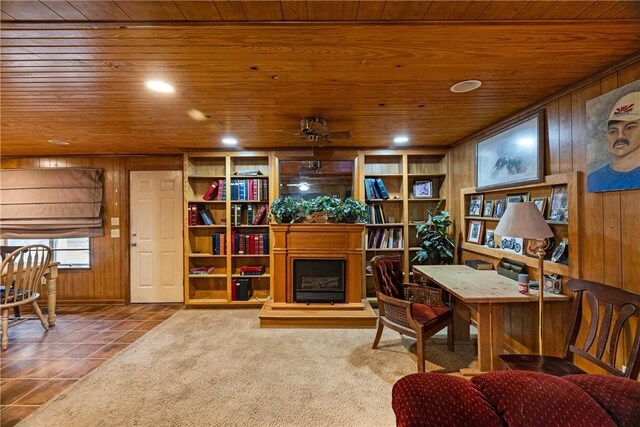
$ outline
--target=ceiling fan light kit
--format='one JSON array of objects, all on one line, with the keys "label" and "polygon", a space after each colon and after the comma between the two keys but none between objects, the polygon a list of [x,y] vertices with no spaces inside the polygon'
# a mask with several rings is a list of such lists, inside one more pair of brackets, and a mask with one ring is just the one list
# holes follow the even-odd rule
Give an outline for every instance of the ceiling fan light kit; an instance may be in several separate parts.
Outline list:
[{"label": "ceiling fan light kit", "polygon": [[282,130],[278,130],[276,131],[291,134],[297,136],[298,138],[288,141],[282,143],[290,143],[297,142],[301,140],[306,140],[313,143],[332,143],[332,140],[337,139],[350,139],[352,135],[350,131],[342,131],[330,132],[326,119],[318,116],[308,116],[310,117],[305,117],[300,120],[300,131]]}]

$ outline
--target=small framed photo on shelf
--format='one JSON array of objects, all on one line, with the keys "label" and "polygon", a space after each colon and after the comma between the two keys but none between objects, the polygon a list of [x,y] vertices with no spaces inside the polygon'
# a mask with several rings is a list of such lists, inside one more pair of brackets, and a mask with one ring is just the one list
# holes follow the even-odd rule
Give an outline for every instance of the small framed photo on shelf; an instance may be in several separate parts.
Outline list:
[{"label": "small framed photo on shelf", "polygon": [[498,199],[500,200],[495,200],[494,205],[493,217],[496,218],[501,218],[503,215],[506,207],[506,203],[505,199]]},{"label": "small framed photo on shelf", "polygon": [[514,203],[525,202],[529,201],[529,193],[520,193],[516,194],[507,194],[506,199],[506,204]]},{"label": "small framed photo on shelf", "polygon": [[482,216],[485,217],[492,217],[493,211],[493,200],[488,200],[484,201],[484,207]]},{"label": "small framed photo on shelf", "polygon": [[414,181],[413,188],[413,192],[414,198],[433,198],[432,187],[432,180],[420,180],[418,181]]},{"label": "small framed photo on shelf", "polygon": [[504,251],[506,251],[518,254],[523,254],[524,245],[523,239],[514,237],[502,236],[500,248]]},{"label": "small framed photo on shelf", "polygon": [[472,243],[481,244],[482,232],[483,222],[474,220],[469,222],[468,238],[467,239],[468,242]]},{"label": "small framed photo on shelf", "polygon": [[495,244],[494,229],[486,229],[485,234],[485,236],[484,245],[490,248],[494,248]]},{"label": "small framed photo on shelf", "polygon": [[565,186],[552,187],[550,207],[549,216],[549,220],[564,222],[568,222],[568,200],[567,187]]},{"label": "small framed photo on shelf", "polygon": [[543,216],[544,217],[545,215],[545,211],[547,199],[546,197],[537,197],[532,199],[538,209]]},{"label": "small framed photo on shelf", "polygon": [[483,195],[479,194],[475,194],[477,195],[472,195],[470,199],[469,212],[469,216],[481,216],[482,210],[483,199]]}]

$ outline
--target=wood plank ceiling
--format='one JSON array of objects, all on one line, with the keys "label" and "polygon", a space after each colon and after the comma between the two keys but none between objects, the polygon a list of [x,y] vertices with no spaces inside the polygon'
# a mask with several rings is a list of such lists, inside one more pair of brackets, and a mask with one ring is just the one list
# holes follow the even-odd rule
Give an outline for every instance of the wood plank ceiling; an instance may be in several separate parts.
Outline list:
[{"label": "wood plank ceiling", "polygon": [[[173,154],[186,149],[217,149],[222,135],[236,135],[243,149],[281,148],[289,137],[276,129],[299,130],[299,119],[317,114],[327,118],[331,130],[352,130],[353,139],[333,141],[336,147],[389,147],[394,134],[405,133],[411,137],[410,147],[447,146],[575,82],[640,52],[640,1],[90,1],[3,1],[1,40],[1,155]],[[448,87],[464,79],[482,79],[482,88],[466,94],[452,94]],[[151,93],[143,84],[151,78],[166,80],[177,88],[174,94]],[[185,113],[192,108],[203,112],[208,119],[195,122]],[[49,145],[50,138],[71,142],[66,146]],[[303,140],[286,147],[309,146]]]}]

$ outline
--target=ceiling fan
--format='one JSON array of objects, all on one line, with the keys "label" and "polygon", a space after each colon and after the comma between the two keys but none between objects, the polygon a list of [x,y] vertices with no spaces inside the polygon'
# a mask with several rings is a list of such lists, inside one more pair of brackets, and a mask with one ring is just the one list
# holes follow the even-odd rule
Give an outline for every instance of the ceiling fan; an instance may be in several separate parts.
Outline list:
[{"label": "ceiling fan", "polygon": [[280,132],[290,134],[297,137],[289,141],[285,141],[282,143],[290,143],[297,142],[301,140],[306,140],[315,143],[319,143],[318,145],[326,143],[332,143],[332,140],[337,139],[351,139],[351,131],[340,131],[330,132],[326,119],[322,117],[314,116],[301,119],[300,123],[301,131],[281,130],[276,130],[276,132]]}]

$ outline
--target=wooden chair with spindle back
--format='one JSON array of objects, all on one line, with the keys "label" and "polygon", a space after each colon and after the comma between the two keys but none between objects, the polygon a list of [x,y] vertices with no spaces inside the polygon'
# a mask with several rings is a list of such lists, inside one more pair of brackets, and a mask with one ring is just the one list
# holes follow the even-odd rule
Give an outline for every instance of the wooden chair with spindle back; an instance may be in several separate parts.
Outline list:
[{"label": "wooden chair with spindle back", "polygon": [[38,289],[41,284],[44,273],[51,260],[51,249],[43,245],[30,245],[19,248],[4,258],[0,267],[2,284],[4,289],[0,296],[0,311],[2,318],[2,350],[6,349],[8,345],[8,325],[9,309],[20,305],[31,304],[45,330],[50,328],[36,301],[40,296]]},{"label": "wooden chair with spindle back", "polygon": [[[593,363],[611,374],[637,380],[640,369],[640,356],[639,352],[640,342],[640,295],[632,292],[598,283],[579,279],[570,279],[567,284],[567,288],[576,293],[574,302],[572,327],[565,344],[563,357],[540,355],[518,355],[512,354],[499,356],[506,369],[536,371],[558,376],[587,373],[572,363],[573,356],[579,356]],[[628,347],[628,356],[618,359],[618,352],[625,325],[632,331],[627,336],[633,340]],[[583,298],[588,302],[591,314],[587,325],[583,325]],[[583,345],[578,345],[577,341],[581,326],[589,326]],[[600,310],[600,306],[604,307],[604,314]],[[621,365],[625,365],[627,369],[623,370]],[[636,322],[629,322],[634,317]]]}]

